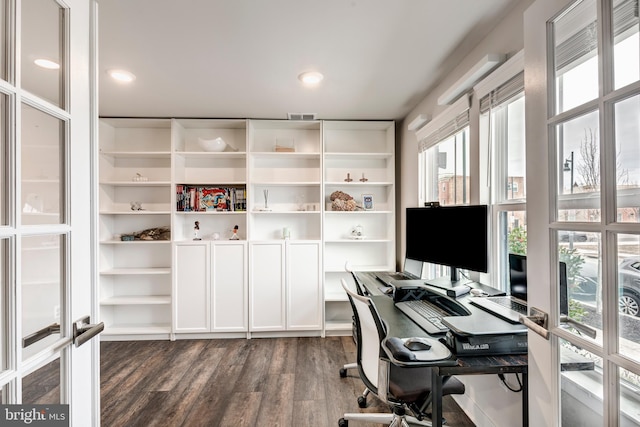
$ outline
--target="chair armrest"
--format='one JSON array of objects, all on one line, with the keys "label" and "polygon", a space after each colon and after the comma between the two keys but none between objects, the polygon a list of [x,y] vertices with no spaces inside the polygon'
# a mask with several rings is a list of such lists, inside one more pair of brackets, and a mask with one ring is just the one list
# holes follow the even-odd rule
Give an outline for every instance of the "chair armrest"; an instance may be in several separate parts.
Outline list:
[{"label": "chair armrest", "polygon": [[397,366],[406,367],[452,366],[457,365],[457,357],[441,342],[433,338],[427,338],[432,348],[428,350],[413,351],[405,347],[404,343],[408,338],[388,337],[382,340],[381,346],[384,352],[390,362]]}]

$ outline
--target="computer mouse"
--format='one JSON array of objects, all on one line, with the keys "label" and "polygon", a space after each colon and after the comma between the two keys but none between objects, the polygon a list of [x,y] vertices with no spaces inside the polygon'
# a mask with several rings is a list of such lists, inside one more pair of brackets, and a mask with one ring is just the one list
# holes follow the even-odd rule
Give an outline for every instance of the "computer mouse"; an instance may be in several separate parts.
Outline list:
[{"label": "computer mouse", "polygon": [[394,290],[394,288],[390,286],[384,289],[384,294],[388,295],[393,294]]},{"label": "computer mouse", "polygon": [[474,297],[478,297],[485,296],[485,292],[479,289],[471,289],[470,292]]},{"label": "computer mouse", "polygon": [[412,351],[419,351],[430,350],[431,346],[426,339],[418,337],[413,337],[405,341],[404,346]]}]

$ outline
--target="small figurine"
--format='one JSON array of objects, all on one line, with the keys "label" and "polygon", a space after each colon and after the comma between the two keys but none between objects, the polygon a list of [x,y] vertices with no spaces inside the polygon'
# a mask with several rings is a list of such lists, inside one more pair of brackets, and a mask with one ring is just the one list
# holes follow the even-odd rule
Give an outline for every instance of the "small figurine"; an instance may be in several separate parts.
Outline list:
[{"label": "small figurine", "polygon": [[194,241],[198,240],[202,240],[199,236],[199,232],[200,228],[199,225],[199,221],[195,221],[194,230],[194,235],[193,239]]},{"label": "small figurine", "polygon": [[346,182],[350,182],[354,180],[350,177],[350,173],[347,173],[347,178],[343,180]]},{"label": "small figurine", "polygon": [[365,178],[365,174],[363,172],[362,174],[362,178],[358,180],[362,182],[367,182],[368,180],[369,179]]},{"label": "small figurine", "polygon": [[239,238],[237,234],[238,228],[239,228],[238,225],[235,225],[233,229],[233,233],[230,239],[231,240],[239,240]]}]

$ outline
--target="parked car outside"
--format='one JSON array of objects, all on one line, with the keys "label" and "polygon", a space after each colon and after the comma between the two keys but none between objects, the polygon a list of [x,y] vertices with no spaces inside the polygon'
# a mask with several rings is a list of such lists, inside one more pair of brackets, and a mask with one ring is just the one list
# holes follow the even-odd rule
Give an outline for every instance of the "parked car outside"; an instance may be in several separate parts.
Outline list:
[{"label": "parked car outside", "polygon": [[559,231],[558,235],[561,242],[569,242],[571,237],[572,235],[573,237],[573,242],[585,242],[589,239],[588,238],[587,234],[583,232],[571,231]]},{"label": "parked car outside", "polygon": [[640,257],[629,257],[622,260],[619,266],[619,287],[621,291],[619,302],[619,311],[622,313],[640,317]]},{"label": "parked car outside", "polygon": [[[625,258],[619,263],[618,270],[619,306],[619,313],[640,317],[640,257],[634,256]],[[582,271],[582,275],[578,277],[578,286],[571,291],[571,298],[595,305],[598,279],[597,274],[597,265],[594,260],[586,260],[592,264],[584,264]]]}]

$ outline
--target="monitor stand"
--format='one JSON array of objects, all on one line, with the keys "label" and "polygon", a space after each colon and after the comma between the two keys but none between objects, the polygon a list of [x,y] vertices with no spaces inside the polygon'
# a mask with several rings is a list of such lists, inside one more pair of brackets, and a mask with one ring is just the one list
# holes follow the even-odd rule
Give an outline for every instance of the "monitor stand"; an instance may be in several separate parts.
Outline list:
[{"label": "monitor stand", "polygon": [[433,286],[442,289],[451,289],[457,286],[462,285],[466,285],[473,282],[465,278],[461,279],[460,278],[458,273],[458,269],[454,267],[450,267],[451,273],[451,277],[441,277],[425,281],[425,285]]}]

